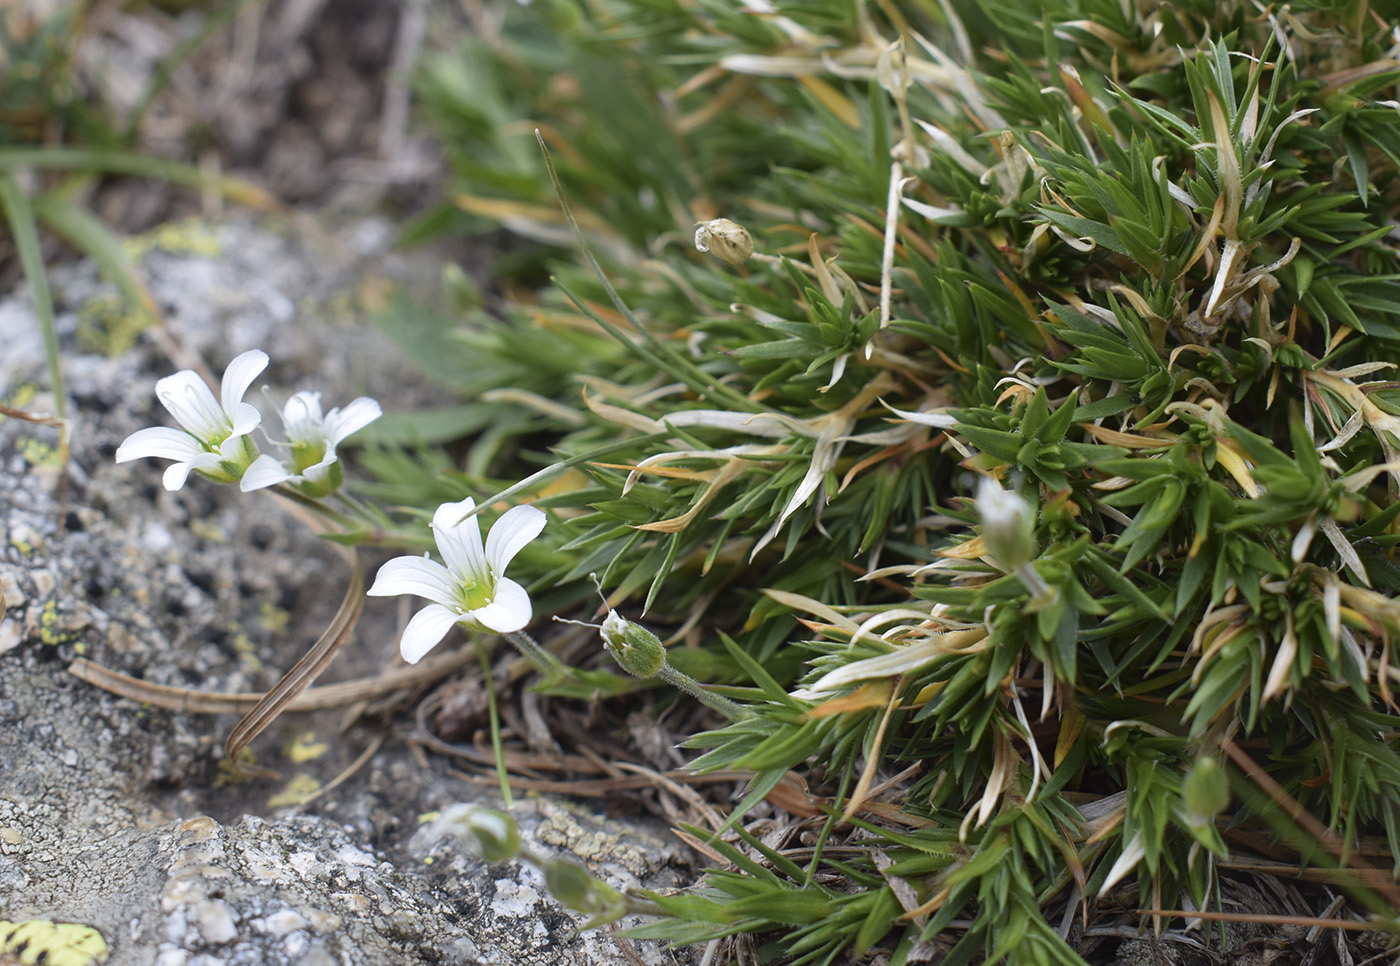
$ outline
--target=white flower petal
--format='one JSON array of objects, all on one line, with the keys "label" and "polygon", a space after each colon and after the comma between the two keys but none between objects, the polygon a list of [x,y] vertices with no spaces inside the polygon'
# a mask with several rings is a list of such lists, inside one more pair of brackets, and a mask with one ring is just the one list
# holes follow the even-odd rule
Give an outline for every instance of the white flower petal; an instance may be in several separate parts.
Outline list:
[{"label": "white flower petal", "polygon": [[202,452],[197,454],[188,460],[172,464],[164,473],[162,480],[164,488],[169,491],[176,491],[182,488],[190,473],[197,469],[216,469],[220,460],[216,454]]},{"label": "white flower petal", "polygon": [[382,415],[381,407],[374,399],[367,397],[359,397],[342,409],[333,409],[325,420],[325,432],[329,447],[334,448],[339,442],[373,422]]},{"label": "white flower petal", "polygon": [[[425,597],[442,606],[436,610],[429,608],[417,614],[405,632],[402,648],[405,658],[414,662],[431,648],[455,621],[473,629],[508,633],[526,626],[533,616],[528,592],[518,583],[500,576],[500,571],[543,527],[547,516],[536,507],[517,507],[505,513],[491,532],[491,568],[475,516],[466,516],[476,508],[473,499],[440,505],[431,523],[446,567],[423,557],[402,557],[389,561],[380,570],[368,594],[379,596],[410,594]],[[466,611],[472,601],[489,600],[484,606]]]},{"label": "white flower petal", "polygon": [[496,586],[493,602],[483,607],[470,611],[467,616],[489,629],[502,634],[519,630],[531,621],[532,609],[528,594],[520,584],[508,578],[500,578]]},{"label": "white flower petal", "polygon": [[[219,443],[217,450],[217,454],[221,460],[241,465],[248,463],[248,447],[252,442],[242,436],[230,435]],[[252,452],[256,453],[255,445]]]},{"label": "white flower petal", "polygon": [[228,431],[228,416],[220,406],[209,388],[198,375],[191,370],[183,370],[156,381],[157,398],[183,428],[202,441],[215,436],[221,438]]},{"label": "white flower petal", "polygon": [[324,419],[320,404],[320,393],[311,391],[299,391],[291,396],[283,408],[281,416],[289,440],[294,443],[303,442],[319,442],[325,435]]},{"label": "white flower petal", "polygon": [[366,593],[371,596],[395,596],[405,594],[423,597],[436,603],[451,606],[456,605],[456,582],[450,572],[440,564],[426,557],[402,556],[386,562],[379,570],[372,586]]},{"label": "white flower petal", "polygon": [[415,664],[429,651],[437,645],[459,619],[459,616],[447,608],[437,604],[431,604],[415,614],[405,627],[400,640],[400,648],[403,659],[410,664]]},{"label": "white flower petal", "polygon": [[231,415],[232,430],[229,434],[229,438],[246,436],[261,423],[261,415],[255,407],[247,403],[239,403]]},{"label": "white flower petal", "polygon": [[483,546],[477,516],[466,516],[475,509],[475,502],[469,498],[459,502],[442,504],[434,514],[432,525],[438,547],[448,568],[455,576],[464,581],[489,582],[491,577]]},{"label": "white flower petal", "polygon": [[224,374],[221,385],[221,399],[222,409],[232,420],[243,398],[251,384],[269,363],[269,356],[260,350],[251,350],[241,354],[230,363]]},{"label": "white flower petal", "polygon": [[115,461],[120,463],[142,458],[154,457],[182,461],[186,461],[203,451],[197,440],[186,432],[168,427],[155,427],[137,431],[128,437],[117,449]]},{"label": "white flower petal", "polygon": [[540,534],[547,520],[546,514],[536,507],[521,505],[507,510],[494,524],[488,534],[485,549],[486,561],[494,574],[501,575],[516,554]]},{"label": "white flower petal", "polygon": [[192,470],[192,462],[176,462],[165,470],[162,479],[164,488],[168,491],[177,491],[182,488]]},{"label": "white flower petal", "polygon": [[330,474],[330,467],[339,460],[333,449],[328,449],[324,457],[318,462],[303,469],[298,478],[317,484],[326,484]]},{"label": "white flower petal", "polygon": [[268,454],[261,454],[245,471],[240,481],[240,491],[248,492],[285,482],[293,477],[284,465],[274,457]]}]

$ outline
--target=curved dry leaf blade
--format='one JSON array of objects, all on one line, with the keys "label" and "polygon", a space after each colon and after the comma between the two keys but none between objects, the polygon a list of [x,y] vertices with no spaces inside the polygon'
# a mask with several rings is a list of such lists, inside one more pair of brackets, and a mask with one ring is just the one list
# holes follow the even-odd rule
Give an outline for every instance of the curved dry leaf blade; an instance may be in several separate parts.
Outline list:
[{"label": "curved dry leaf blade", "polygon": [[363,583],[363,566],[358,555],[354,555],[352,575],[342,602],[330,625],[304,657],[283,677],[233,729],[224,745],[228,761],[236,762],[242,749],[273,722],[324,670],[340,647],[346,642],[361,613],[365,597]]},{"label": "curved dry leaf blade", "polygon": [[[68,671],[78,679],[122,697],[158,708],[193,714],[247,713],[266,697],[263,693],[220,693],[156,684],[118,672],[86,659],[78,658],[69,666]],[[427,659],[417,665],[399,667],[377,676],[306,689],[283,710],[291,712],[311,712],[346,707],[360,702],[377,700],[397,692],[418,688],[443,678],[474,658],[469,651],[459,650]]]}]

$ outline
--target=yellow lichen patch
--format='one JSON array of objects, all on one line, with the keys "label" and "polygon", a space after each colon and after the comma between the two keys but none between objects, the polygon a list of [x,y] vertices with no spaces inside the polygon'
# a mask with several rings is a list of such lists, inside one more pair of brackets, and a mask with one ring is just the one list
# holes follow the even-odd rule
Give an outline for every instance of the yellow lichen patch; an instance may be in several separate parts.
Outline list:
[{"label": "yellow lichen patch", "polygon": [[228,542],[229,537],[218,525],[206,518],[196,516],[191,519],[187,527],[195,536],[213,543],[221,544]]},{"label": "yellow lichen patch", "polygon": [[257,646],[251,639],[246,631],[237,621],[232,621],[229,626],[232,647],[240,656],[244,666],[253,671],[260,671],[263,667],[263,663],[257,653]]},{"label": "yellow lichen patch", "polygon": [[217,234],[207,223],[197,219],[189,219],[182,221],[168,222],[144,234],[124,240],[125,252],[134,260],[138,260],[155,250],[180,254],[189,254],[212,257],[221,254],[221,248]]},{"label": "yellow lichen patch", "polygon": [[268,807],[278,807],[297,804],[320,788],[320,783],[306,773],[298,773],[280,792],[268,799]]},{"label": "yellow lichen patch", "polygon": [[260,621],[268,632],[276,634],[285,630],[288,625],[290,617],[290,612],[277,606],[271,602],[264,602],[260,609]]},{"label": "yellow lichen patch", "polygon": [[324,742],[317,742],[315,732],[307,731],[296,736],[285,748],[285,754],[292,761],[296,763],[302,763],[318,758],[328,750],[328,744]]},{"label": "yellow lichen patch", "polygon": [[40,616],[38,633],[41,643],[52,646],[61,645],[71,640],[71,636],[60,625],[60,617],[58,613],[57,603],[56,599],[50,599],[44,603]]},{"label": "yellow lichen patch", "polygon": [[[16,387],[8,397],[3,399],[3,404],[11,408],[23,410],[35,399],[39,392],[38,387],[32,383],[23,383]],[[0,415],[0,419],[6,418]]]},{"label": "yellow lichen patch", "polygon": [[76,335],[80,346],[87,351],[115,358],[128,351],[135,345],[141,334],[151,323],[151,317],[141,307],[134,307],[127,298],[114,294],[91,298],[80,310]]},{"label": "yellow lichen patch", "polygon": [[12,922],[0,920],[0,955],[14,957],[24,966],[94,966],[105,962],[108,956],[108,948],[104,938],[99,931],[87,925],[39,920]]},{"label": "yellow lichen patch", "polygon": [[60,468],[63,464],[64,457],[58,448],[34,438],[30,437],[22,437],[16,440],[15,447],[29,465],[36,467]]}]

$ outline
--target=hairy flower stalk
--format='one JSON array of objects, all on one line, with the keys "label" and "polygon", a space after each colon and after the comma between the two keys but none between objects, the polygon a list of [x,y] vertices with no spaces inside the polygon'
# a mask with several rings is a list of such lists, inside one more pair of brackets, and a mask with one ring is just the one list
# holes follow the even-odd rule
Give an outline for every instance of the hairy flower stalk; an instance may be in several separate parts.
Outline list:
[{"label": "hairy flower stalk", "polygon": [[734,721],[750,716],[750,712],[734,701],[706,690],[699,682],[670,665],[667,661],[665,647],[657,636],[645,628],[620,616],[611,608],[599,631],[607,651],[624,670],[636,677],[643,679],[657,677]]},{"label": "hairy flower stalk", "polygon": [[506,511],[493,526],[483,547],[473,499],[439,505],[431,524],[445,566],[425,557],[403,556],[384,563],[367,593],[372,596],[415,595],[433,602],[416,613],[404,629],[399,646],[405,662],[416,663],[441,640],[457,623],[474,630],[507,634],[521,630],[532,618],[530,598],[521,585],[503,575],[508,564],[545,527],[546,515],[535,507],[519,506]]},{"label": "hairy flower stalk", "polygon": [[258,349],[239,354],[225,370],[218,399],[194,370],[183,370],[159,380],[156,385],[157,398],[182,428],[154,427],[136,431],[119,446],[115,458],[118,463],[149,457],[175,460],[163,475],[163,486],[170,491],[181,489],[192,471],[217,483],[238,483],[259,453],[249,435],[262,420],[255,407],[241,400],[254,380],[267,366],[270,358]]}]

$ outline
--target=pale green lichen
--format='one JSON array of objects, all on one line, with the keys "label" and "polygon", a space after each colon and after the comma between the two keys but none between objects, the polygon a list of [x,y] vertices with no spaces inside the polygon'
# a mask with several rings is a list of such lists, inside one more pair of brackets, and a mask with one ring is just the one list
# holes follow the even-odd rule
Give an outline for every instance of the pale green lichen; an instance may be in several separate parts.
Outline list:
[{"label": "pale green lichen", "polygon": [[148,328],[151,320],[144,312],[134,307],[123,295],[109,293],[91,298],[79,311],[77,335],[78,345],[85,351],[113,358],[123,355],[134,347],[142,332]]},{"label": "pale green lichen", "polygon": [[189,529],[195,536],[213,543],[220,544],[228,542],[228,534],[209,518],[193,517],[188,525]]},{"label": "pale green lichen", "polygon": [[38,468],[56,469],[63,465],[64,459],[62,451],[57,447],[32,437],[21,437],[15,440],[15,448],[29,465]]},{"label": "pale green lichen", "polygon": [[217,233],[211,225],[197,218],[163,224],[148,232],[124,241],[125,251],[135,261],[140,261],[153,251],[161,251],[174,254],[187,254],[214,257],[223,253]]},{"label": "pale green lichen", "polygon": [[56,599],[50,599],[45,602],[41,611],[38,626],[38,634],[40,642],[49,646],[57,646],[70,642],[73,638],[72,632],[63,626]]},{"label": "pale green lichen", "polygon": [[269,633],[276,634],[286,630],[291,616],[289,611],[276,605],[269,601],[265,601],[260,607],[260,622]]}]

